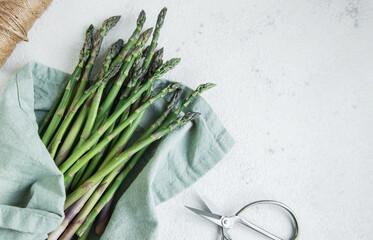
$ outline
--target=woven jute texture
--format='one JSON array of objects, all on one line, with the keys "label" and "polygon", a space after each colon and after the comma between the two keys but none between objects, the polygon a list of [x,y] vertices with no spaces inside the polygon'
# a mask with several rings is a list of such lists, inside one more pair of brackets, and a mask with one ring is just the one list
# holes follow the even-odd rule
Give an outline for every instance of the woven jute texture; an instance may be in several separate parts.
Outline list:
[{"label": "woven jute texture", "polygon": [[40,17],[42,13],[46,10],[49,5],[51,4],[52,0],[0,0],[0,67],[3,65],[14,49],[17,43],[21,41],[28,41],[27,37],[27,33],[34,23],[36,19]]}]

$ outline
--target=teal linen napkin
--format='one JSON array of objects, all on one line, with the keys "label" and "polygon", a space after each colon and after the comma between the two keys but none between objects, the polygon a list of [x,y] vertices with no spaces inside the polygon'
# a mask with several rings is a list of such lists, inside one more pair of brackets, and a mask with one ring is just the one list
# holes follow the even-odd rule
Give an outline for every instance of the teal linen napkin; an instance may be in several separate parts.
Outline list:
[{"label": "teal linen napkin", "polygon": [[[30,63],[24,67],[13,77],[9,81],[0,103],[0,239],[43,239],[61,223],[64,217],[63,208],[65,197],[62,174],[58,170],[37,134],[38,124],[45,115],[67,79],[68,75],[62,72],[37,63]],[[200,118],[172,132],[148,149],[141,161],[130,174],[116,194],[114,201],[115,207],[108,225],[103,235],[99,237],[92,233],[88,239],[157,239],[157,218],[155,210],[156,206],[166,201],[190,186],[220,161],[233,145],[234,141],[207,103],[200,96],[185,110],[201,112]],[[135,134],[140,134],[163,110],[167,103],[163,98],[153,104],[146,113]],[[169,81],[159,80],[155,87],[155,92],[164,87]],[[192,90],[183,86],[183,97],[187,96]]]}]

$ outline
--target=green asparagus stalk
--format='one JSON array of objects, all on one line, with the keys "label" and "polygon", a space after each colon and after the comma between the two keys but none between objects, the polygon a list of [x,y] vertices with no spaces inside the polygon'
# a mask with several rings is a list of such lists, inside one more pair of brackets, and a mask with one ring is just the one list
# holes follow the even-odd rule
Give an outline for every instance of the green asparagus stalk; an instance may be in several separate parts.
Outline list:
[{"label": "green asparagus stalk", "polygon": [[[118,120],[117,118],[116,125],[117,125],[126,120],[130,112],[130,108],[132,107],[128,107],[122,114],[120,118]],[[109,150],[112,149],[112,148],[117,141],[120,135],[117,136],[113,139],[108,147],[107,147]],[[125,95],[124,92],[119,99],[119,101],[122,101],[124,99]],[[127,95],[126,99],[128,97]]]},{"label": "green asparagus stalk", "polygon": [[148,74],[153,74],[163,63],[163,58],[164,48],[162,48],[154,52],[154,55],[151,62],[149,72],[148,70]]},{"label": "green asparagus stalk", "polygon": [[[97,216],[97,220],[95,228],[95,232],[97,235],[101,235],[103,234],[110,219],[111,212],[111,208],[115,199],[111,198],[102,209],[98,217]],[[89,228],[86,229],[89,231]]]},{"label": "green asparagus stalk", "polygon": [[131,94],[129,98],[126,99],[122,102],[118,104],[120,106],[107,120],[95,133],[93,133],[91,137],[86,141],[84,143],[78,150],[74,151],[66,161],[61,165],[59,169],[64,173],[88,150],[96,143],[103,134],[121,115],[131,104],[134,101],[153,84],[153,82],[167,72],[175,67],[180,61],[180,59],[176,58],[168,61],[164,64],[162,66],[147,82],[138,89],[137,89]]},{"label": "green asparagus stalk", "polygon": [[70,77],[64,91],[63,97],[62,98],[51,121],[48,126],[42,138],[42,142],[43,142],[45,146],[48,146],[51,139],[63,117],[68,106],[71,97],[72,91],[74,88],[76,83],[79,78],[84,65],[88,58],[91,52],[92,45],[92,41],[91,37],[92,37],[93,26],[91,24],[87,30],[84,45],[80,53],[79,62],[74,71]]},{"label": "green asparagus stalk", "polygon": [[75,140],[79,133],[81,128],[86,120],[88,109],[85,105],[79,113],[70,130],[59,150],[58,153],[55,158],[55,164],[58,166],[65,160],[69,153],[75,141]]},{"label": "green asparagus stalk", "polygon": [[84,196],[77,201],[69,208],[65,210],[65,217],[63,221],[57,229],[49,234],[48,235],[48,240],[55,240],[59,239],[60,235],[65,231],[69,224],[80,211],[88,200],[91,195],[92,195],[96,188],[93,188],[87,192]]},{"label": "green asparagus stalk", "polygon": [[180,121],[176,121],[165,128],[159,130],[151,135],[147,138],[139,142],[134,144],[129,148],[113,159],[100,170],[98,171],[92,176],[83,184],[80,186],[68,196],[65,202],[65,210],[70,206],[82,196],[93,188],[106,176],[119,167],[124,165],[131,157],[143,148],[149,145],[153,142],[161,138],[168,133],[179,127],[184,125],[198,116],[195,112],[190,114],[186,114],[183,118],[180,118]]},{"label": "green asparagus stalk", "polygon": [[[150,64],[150,69],[146,68],[148,67],[143,68],[143,70],[148,76],[147,78],[156,72],[156,71],[163,63],[163,58],[162,60],[163,54],[163,48],[159,50],[155,52],[155,53]],[[131,107],[131,111],[134,111],[139,106],[141,102],[145,102],[150,98],[152,93],[154,89],[154,83],[143,95],[141,99],[139,98]],[[138,85],[142,82],[138,81],[137,80],[137,85]]]},{"label": "green asparagus stalk", "polygon": [[60,240],[69,239],[72,237],[85,220],[88,215],[97,202],[100,198],[102,194],[106,189],[110,183],[114,180],[115,177],[119,172],[114,171],[108,175],[100,184],[96,189],[79,213],[68,227],[64,233],[61,237]]},{"label": "green asparagus stalk", "polygon": [[[167,12],[167,8],[163,8],[159,14],[158,17],[155,29],[153,33],[153,36],[151,44],[146,49],[146,56],[141,69],[134,74],[134,76],[136,80],[142,77],[148,72],[150,64],[152,60],[159,37],[161,27],[163,26],[164,20]],[[150,96],[152,87],[147,90],[147,95]],[[139,85],[136,85],[136,89],[139,86]],[[163,55],[163,50],[161,50],[161,51]],[[141,83],[137,82],[137,84]]]},{"label": "green asparagus stalk", "polygon": [[[158,123],[164,120],[165,118],[169,113],[175,105],[180,97],[181,91],[181,89],[177,89],[173,97],[171,102],[168,106],[166,110],[160,117],[157,123],[154,123],[144,134],[144,136],[147,136],[153,132],[156,128]],[[129,139],[126,134],[123,134],[118,140],[113,147],[111,147],[109,152],[105,158],[106,159],[102,162],[107,162],[109,161],[119,153],[123,150],[126,144]],[[140,117],[138,124],[137,122],[137,126],[140,123],[141,119]]]},{"label": "green asparagus stalk", "polygon": [[[93,159],[86,164],[87,167],[80,179],[73,187],[72,185],[72,190],[73,190],[78,186],[85,182],[93,173],[96,169],[98,164],[99,164],[102,159],[107,147],[108,146],[106,146],[101,149],[101,150],[97,155],[93,157]],[[115,125],[113,123],[108,130],[105,133],[103,138],[105,139],[106,138],[111,134],[114,129]],[[78,174],[84,167],[84,166],[77,172]],[[76,175],[75,173],[74,178],[75,180]]]},{"label": "green asparagus stalk", "polygon": [[123,46],[124,42],[122,39],[118,39],[114,44],[112,44],[105,58],[101,71],[99,75],[102,76],[109,71],[110,66],[115,58],[117,57],[121,50]]},{"label": "green asparagus stalk", "polygon": [[110,187],[103,195],[85,219],[85,220],[79,228],[78,227],[77,234],[78,236],[82,236],[88,229],[89,225],[93,224],[94,221],[98,215],[100,213],[107,203],[113,199],[115,193],[126,177],[130,171],[131,170],[132,170],[136,163],[140,158],[142,154],[138,155],[139,151],[127,164],[125,168],[118,174],[113,183]]},{"label": "green asparagus stalk", "polygon": [[78,240],[87,240],[90,232],[91,227],[92,229],[93,223],[89,226],[88,227],[85,233],[83,234],[81,234],[83,235],[79,237]]},{"label": "green asparagus stalk", "polygon": [[113,62],[114,66],[115,65],[123,61],[126,55],[129,53],[133,46],[137,41],[139,37],[141,31],[143,27],[144,23],[146,19],[146,15],[144,11],[142,10],[139,15],[137,21],[137,26],[130,38],[129,38],[127,42],[116,59]]},{"label": "green asparagus stalk", "polygon": [[90,74],[94,65],[96,59],[98,55],[101,48],[102,42],[104,38],[111,29],[117,24],[120,19],[120,16],[114,16],[105,20],[102,25],[100,29],[96,31],[94,38],[94,40],[93,49],[88,63],[85,69],[84,74],[80,82],[74,98],[71,105],[75,105],[79,98],[83,93],[89,80]]},{"label": "green asparagus stalk", "polygon": [[[93,222],[102,209],[112,198],[114,194],[125,178],[136,163],[141,157],[145,150],[141,150],[133,157],[132,157],[130,161],[116,178],[114,182],[107,192],[103,195],[88,216],[83,224],[78,230],[77,234],[80,236],[88,229],[88,225]],[[159,127],[166,117],[174,107],[177,103],[180,97],[181,89],[177,89],[166,109],[162,114],[149,128],[142,136],[143,138],[147,137],[152,133]],[[106,159],[103,161],[107,161]]]},{"label": "green asparagus stalk", "polygon": [[157,20],[155,29],[153,35],[152,41],[150,46],[147,52],[147,55],[145,59],[143,64],[143,68],[147,70],[149,67],[154,54],[155,49],[159,38],[160,32],[160,30],[163,25],[165,17],[167,12],[167,8],[163,8],[160,12]]},{"label": "green asparagus stalk", "polygon": [[[163,97],[167,94],[177,89],[181,85],[178,83],[174,83],[165,88],[159,93],[154,97],[150,99],[145,103],[141,106],[130,116],[122,123],[113,130],[112,133],[102,140],[93,148],[88,152],[71,167],[66,171],[62,170],[66,169],[64,165],[67,161],[62,165],[61,165],[60,169],[64,174],[64,181],[67,182],[70,178],[74,176],[77,171],[93,157],[103,149],[113,138],[119,134],[130,124],[140,116],[141,118],[142,113],[155,101]],[[104,161],[101,165],[105,165]]]},{"label": "green asparagus stalk", "polygon": [[[122,151],[126,144],[129,139],[129,136],[132,136],[125,133],[120,136],[121,137],[118,136],[113,140],[109,148],[111,153],[111,155],[109,152],[109,157],[112,158],[118,151]],[[135,103],[122,114],[121,121],[124,121],[127,117],[130,112],[130,110],[132,110],[131,114],[132,113],[137,109],[141,101],[146,102],[150,97],[151,96],[147,93],[142,99],[137,99]],[[155,60],[157,65],[155,69],[151,74],[154,74],[156,70],[157,69],[163,64],[162,57],[163,53],[163,49],[162,49],[155,54],[153,60]],[[132,91],[136,84],[137,79],[131,78],[127,86],[124,96],[128,95],[130,91]],[[128,131],[135,130],[140,122],[141,122],[142,116],[141,116],[133,123]],[[154,66],[154,61],[152,61],[151,66],[155,67]],[[159,59],[161,59],[161,62],[159,62]],[[140,59],[139,57],[138,60]]]},{"label": "green asparagus stalk", "polygon": [[83,93],[79,98],[76,104],[69,109],[63,121],[56,134],[52,144],[50,145],[49,150],[50,153],[51,155],[53,159],[55,155],[59,145],[68,127],[76,113],[89,96],[95,92],[100,85],[104,82],[106,82],[111,78],[120,70],[121,64],[122,63],[119,64],[114,66],[110,68],[110,70],[100,79]]},{"label": "green asparagus stalk", "polygon": [[[79,148],[89,136],[91,132],[96,118],[99,105],[106,83],[102,83],[104,84],[100,85],[96,93],[93,97],[92,102],[90,106],[86,105],[85,107],[89,107],[88,115],[78,143],[76,148]],[[112,61],[116,56],[119,52],[123,44],[123,40],[120,39],[112,45],[104,61],[101,72],[100,71],[100,76],[104,76],[109,70]],[[71,184],[73,190],[78,183],[85,170],[86,166],[84,166],[75,176]],[[90,103],[90,100],[86,101]]]},{"label": "green asparagus stalk", "polygon": [[205,83],[207,84],[202,84],[198,86],[196,90],[191,93],[176,110],[171,113],[162,124],[160,127],[161,128],[168,126],[173,121],[174,121],[181,112],[182,111],[193,101],[194,101],[197,96],[203,92],[217,85],[213,83]]},{"label": "green asparagus stalk", "polygon": [[[105,116],[111,107],[119,91],[122,86],[124,81],[127,77],[130,69],[133,64],[138,56],[139,55],[140,55],[142,51],[142,47],[146,42],[149,38],[152,31],[152,29],[148,29],[139,37],[137,47],[133,52],[133,61],[129,62],[128,63],[123,65],[123,69],[118,77],[112,86],[109,92],[102,105],[100,106],[99,111],[95,125],[98,126],[101,124],[103,116]],[[130,63],[130,67],[128,67],[129,65]]]}]

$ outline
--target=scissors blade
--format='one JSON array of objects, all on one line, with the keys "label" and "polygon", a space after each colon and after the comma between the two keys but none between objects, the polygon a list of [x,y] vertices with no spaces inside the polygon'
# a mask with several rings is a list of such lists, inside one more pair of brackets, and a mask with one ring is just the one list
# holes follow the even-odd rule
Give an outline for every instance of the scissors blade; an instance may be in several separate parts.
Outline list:
[{"label": "scissors blade", "polygon": [[222,216],[212,213],[204,211],[190,207],[186,206],[184,206],[188,209],[204,218],[212,222],[221,227],[223,227],[221,222]]},{"label": "scissors blade", "polygon": [[223,215],[222,211],[218,208],[207,198],[203,195],[201,193],[197,192],[197,194],[198,194],[200,198],[210,211],[211,212],[212,212]]}]

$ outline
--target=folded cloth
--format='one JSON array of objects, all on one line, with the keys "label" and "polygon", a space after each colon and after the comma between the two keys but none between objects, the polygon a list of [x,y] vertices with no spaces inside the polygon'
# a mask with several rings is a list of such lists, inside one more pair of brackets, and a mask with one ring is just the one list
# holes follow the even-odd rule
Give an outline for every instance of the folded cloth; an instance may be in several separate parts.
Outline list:
[{"label": "folded cloth", "polygon": [[[0,104],[0,239],[45,239],[48,233],[57,228],[64,218],[63,207],[65,196],[63,176],[59,171],[39,137],[37,132],[38,124],[45,115],[68,78],[68,74],[62,72],[37,63],[29,63],[10,79]],[[119,189],[114,200],[115,206],[112,215],[104,233],[101,237],[95,236],[93,232],[88,239],[157,239],[157,219],[155,208],[160,204],[166,201],[190,186],[220,161],[233,145],[234,141],[210,107],[201,97],[197,98],[186,110],[200,112],[201,116],[197,119],[174,131],[150,147]],[[163,110],[167,104],[167,100],[161,99],[153,104],[147,111],[135,134],[140,134]],[[165,80],[158,80],[154,91],[158,91],[169,82]],[[184,86],[182,96],[187,96],[192,90]]]}]

